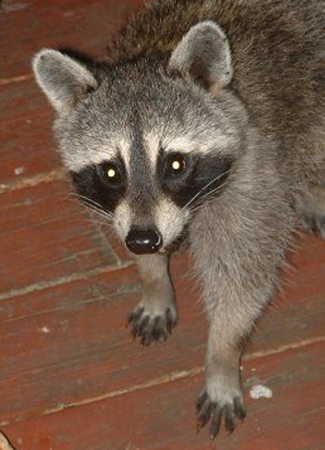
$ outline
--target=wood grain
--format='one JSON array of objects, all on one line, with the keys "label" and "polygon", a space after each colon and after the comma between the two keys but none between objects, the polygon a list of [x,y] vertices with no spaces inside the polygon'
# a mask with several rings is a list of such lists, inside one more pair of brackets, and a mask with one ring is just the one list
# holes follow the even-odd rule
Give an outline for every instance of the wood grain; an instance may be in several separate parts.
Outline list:
[{"label": "wood grain", "polygon": [[82,213],[81,207],[77,205],[75,197],[70,195],[70,188],[66,182],[59,181],[52,183],[43,183],[27,189],[8,192],[0,196],[0,235],[2,256],[0,260],[0,298],[4,296],[7,291],[16,291],[32,284],[45,283],[63,277],[68,277],[77,272],[84,272],[113,265],[118,262],[117,257],[99,230],[90,220],[89,216]]},{"label": "wood grain", "polygon": [[105,53],[105,48],[114,33],[117,29],[121,27],[130,13],[140,2],[136,1],[92,0],[91,2],[83,0],[52,0],[40,1],[26,0],[18,1],[4,2],[0,16],[0,39],[2,44],[0,50],[1,72],[0,78],[7,81],[30,73],[30,61],[35,52],[44,47],[73,49],[81,53],[85,53],[94,57],[102,57]]},{"label": "wood grain", "polygon": [[[0,403],[0,422],[5,423],[42,415],[44,411],[55,411],[71,405],[92,402],[101,397],[114,397],[118,392],[142,389],[151,383],[160,384],[170,376],[179,377],[191,375],[193,371],[202,371],[207,334],[207,324],[200,304],[199,293],[191,273],[191,265],[187,254],[181,254],[174,258],[172,270],[179,306],[180,318],[179,325],[166,344],[143,349],[138,342],[134,342],[125,326],[127,316],[140,297],[140,287],[135,267],[131,266],[46,289],[0,301],[0,311],[2,320],[1,337],[3,355],[0,367],[0,397],[6,401]],[[324,341],[325,303],[325,283],[323,278],[323,287],[318,296],[301,296],[299,287],[289,296],[275,299],[276,309],[272,305],[262,319],[245,355],[245,360],[255,360],[262,357]]]},{"label": "wood grain", "polygon": [[[194,404],[201,382],[201,376],[196,376],[174,381],[150,388],[85,405],[67,409],[55,414],[50,414],[5,427],[4,430],[18,450],[31,448],[35,450],[53,449],[60,450],[102,450],[107,449],[114,450],[139,449],[180,450],[184,449],[199,450],[214,448],[226,450],[304,450],[321,450],[324,446],[324,411],[325,391],[322,387],[325,343],[270,356],[244,364],[244,375],[250,379],[246,391],[249,414],[244,424],[239,426],[235,434],[228,438],[223,431],[214,444],[209,444],[208,432],[204,430],[197,436],[195,427]],[[270,399],[252,400],[248,394],[250,386],[258,383],[270,387],[274,396]]]}]

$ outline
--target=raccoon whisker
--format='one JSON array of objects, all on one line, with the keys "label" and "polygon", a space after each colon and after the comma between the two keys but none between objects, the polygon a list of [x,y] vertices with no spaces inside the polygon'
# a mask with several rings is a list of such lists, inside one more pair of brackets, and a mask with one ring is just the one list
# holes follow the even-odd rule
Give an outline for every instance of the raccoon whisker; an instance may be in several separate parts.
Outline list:
[{"label": "raccoon whisker", "polygon": [[86,208],[87,208],[91,211],[106,219],[111,220],[115,217],[114,216],[113,214],[96,208],[92,206],[87,206],[86,204]]},{"label": "raccoon whisker", "polygon": [[[199,204],[195,205],[196,206],[190,207],[190,206],[200,194],[212,184],[222,177],[230,172],[229,168],[227,171],[225,171],[217,176],[209,182],[196,194],[179,210],[178,211],[176,210],[173,216],[173,220],[171,222],[171,226],[170,233],[173,234],[173,227],[177,228],[176,227],[177,222],[179,217],[181,217],[182,212],[187,208],[189,209],[191,215],[194,212],[198,206],[202,206],[203,200],[204,199],[200,199]],[[223,187],[224,187],[227,180],[226,179],[223,183],[211,191],[207,193],[205,193],[203,197],[205,198],[209,195],[211,195],[216,192]],[[181,238],[182,236],[182,232],[179,236]]]},{"label": "raccoon whisker", "polygon": [[190,208],[191,213],[195,212],[200,209],[204,207],[208,204],[212,202],[215,199],[213,198],[209,198],[211,197],[217,193],[218,191],[223,189],[227,184],[227,180],[222,184],[220,185],[216,188],[208,192],[202,196],[197,204]]},{"label": "raccoon whisker", "polygon": [[[81,206],[86,209],[88,209],[92,211],[97,212],[100,214],[105,215],[106,213],[103,209],[91,204],[92,203],[86,204],[88,203],[82,203]],[[107,213],[108,215],[111,213]]]},{"label": "raccoon whisker", "polygon": [[[201,194],[204,191],[210,186],[217,181],[222,177],[226,175],[230,172],[230,170],[226,170],[226,171],[214,178],[208,183],[188,201],[185,205],[181,210],[182,211],[186,208],[188,208]],[[204,198],[215,193],[225,185],[226,181],[211,191],[204,194],[205,195],[201,198]]]},{"label": "raccoon whisker", "polygon": [[72,196],[74,196],[81,200],[86,202],[87,204],[89,203],[93,205],[98,207],[98,208],[102,209],[102,205],[92,199],[87,197],[80,194],[74,193],[69,194]]},{"label": "raccoon whisker", "polygon": [[[88,205],[92,205],[96,207],[98,207],[98,209],[102,209],[102,206],[96,202],[91,199],[81,195],[73,193],[74,194],[69,194],[67,197],[68,200],[84,207],[85,207]],[[72,196],[77,198],[69,198],[72,197]]]},{"label": "raccoon whisker", "polygon": [[103,222],[94,220],[94,222],[93,222],[97,227],[104,228],[106,227],[107,228],[111,231],[114,230],[112,223],[108,222],[109,221]]},{"label": "raccoon whisker", "polygon": [[84,203],[84,207],[92,212],[96,213],[102,217],[106,219],[111,220],[114,218],[114,214],[110,213],[112,212],[105,211],[102,209],[90,204],[89,205],[85,204]]},{"label": "raccoon whisker", "polygon": [[101,205],[93,200],[85,196],[76,193],[72,193],[71,196],[75,197],[79,200],[82,200],[82,202],[78,201],[75,201],[75,199],[68,199],[71,201],[73,200],[84,208],[88,210],[93,214],[98,214],[99,217],[105,220],[99,220],[92,216],[89,220],[85,219],[81,219],[81,220],[95,224],[99,226],[105,226],[111,229],[113,228],[112,220],[116,217],[113,213],[109,211],[105,211]]},{"label": "raccoon whisker", "polygon": [[86,208],[90,209],[96,212],[100,213],[107,218],[113,218],[114,214],[109,211],[105,211],[101,205],[93,200],[87,197],[78,194],[74,194],[77,198],[82,200],[82,203],[78,202],[76,203],[80,204]]},{"label": "raccoon whisker", "polygon": [[193,214],[200,210],[204,208],[208,205],[210,201],[208,199],[208,201],[198,204],[194,207],[190,209],[190,213]]},{"label": "raccoon whisker", "polygon": [[[73,202],[79,206],[83,207],[83,208],[92,211],[90,212],[95,212],[103,217],[107,220],[111,220],[114,218],[114,214],[108,211],[104,211],[101,206],[99,207],[95,206],[96,202],[95,201],[93,206],[91,202],[89,202],[89,204],[85,203],[89,201],[92,199],[87,199],[87,197],[84,197],[84,200],[81,202],[79,201],[68,197],[68,200]],[[78,194],[74,194],[74,196],[79,197]],[[95,219],[90,219],[93,220]]]},{"label": "raccoon whisker", "polygon": [[97,219],[78,219],[78,222],[83,222],[93,224],[100,226],[109,226],[107,227],[112,228],[112,224],[108,221],[101,221]]},{"label": "raccoon whisker", "polygon": [[[208,187],[222,177],[230,173],[230,172],[229,168],[228,170],[217,176],[209,182],[198,192],[185,204],[181,210],[182,211],[186,208],[188,208],[195,200],[195,199],[199,197],[201,193],[207,189]],[[220,186],[219,185],[216,189],[220,188]],[[221,185],[222,186],[224,183]]]},{"label": "raccoon whisker", "polygon": [[220,191],[226,186],[227,182],[226,180],[225,182],[214,189],[204,194],[200,199],[198,204],[204,203],[207,199],[209,200],[213,200],[208,197],[210,197],[216,194],[216,193]]},{"label": "raccoon whisker", "polygon": [[88,208],[106,215],[109,216],[115,216],[109,211],[105,211],[101,205],[93,200],[85,196],[80,195],[78,194],[74,194],[83,201],[83,206],[88,207]]},{"label": "raccoon whisker", "polygon": [[87,205],[85,206],[89,208],[90,209],[91,209],[96,212],[100,213],[106,216],[113,217],[114,215],[113,213],[109,211],[105,211],[104,209],[96,207],[96,206],[89,204],[91,205]]}]

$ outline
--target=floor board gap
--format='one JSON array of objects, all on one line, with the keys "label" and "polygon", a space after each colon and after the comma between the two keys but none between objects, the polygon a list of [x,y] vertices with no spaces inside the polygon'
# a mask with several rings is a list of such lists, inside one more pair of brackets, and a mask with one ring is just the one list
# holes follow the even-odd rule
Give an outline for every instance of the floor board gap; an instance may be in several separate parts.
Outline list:
[{"label": "floor board gap", "polygon": [[122,264],[118,265],[108,265],[103,267],[99,267],[88,271],[74,273],[70,275],[44,281],[28,285],[21,288],[15,289],[1,293],[0,294],[0,301],[28,294],[35,292],[41,291],[48,288],[55,287],[77,281],[93,277],[102,274],[106,273],[110,273],[113,271],[124,269],[134,264],[134,261],[127,261]]},{"label": "floor board gap", "polygon": [[[128,394],[132,394],[133,392],[167,384],[179,380],[199,375],[204,372],[204,366],[198,366],[191,369],[172,372],[158,377],[143,383],[135,384],[127,388],[119,389],[97,396],[86,398],[76,402],[66,403],[61,403],[53,407],[47,409],[37,414],[37,417],[41,417],[58,413],[67,409],[75,408],[88,405],[94,403]],[[265,352],[257,352],[249,354],[243,359],[249,361],[256,359],[274,355],[284,352],[320,343],[325,341],[325,336],[321,336],[313,339],[309,339],[288,345],[279,347]],[[18,417],[12,420],[0,422],[0,427],[11,425],[15,423],[22,422],[33,418],[36,416],[33,415],[25,417]]]}]

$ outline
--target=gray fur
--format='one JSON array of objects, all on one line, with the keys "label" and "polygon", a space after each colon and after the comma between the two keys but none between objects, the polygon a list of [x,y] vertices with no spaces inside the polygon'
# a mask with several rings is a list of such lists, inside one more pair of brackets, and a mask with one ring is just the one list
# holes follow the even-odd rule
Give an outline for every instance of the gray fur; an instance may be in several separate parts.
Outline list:
[{"label": "gray fur", "polygon": [[79,99],[85,97],[89,89],[95,89],[97,86],[97,82],[92,73],[85,68],[82,64],[56,51],[48,49],[44,49],[36,55],[33,61],[33,67],[38,83],[47,96],[58,113],[63,114],[70,111],[75,106]]},{"label": "gray fur", "polygon": [[143,345],[149,345],[152,341],[156,340],[161,342],[166,340],[168,335],[177,323],[177,308],[173,288],[171,284],[168,272],[168,259],[167,255],[155,254],[153,255],[146,255],[138,258],[137,263],[139,274],[142,281],[143,291],[141,300],[129,318],[129,322],[132,323],[132,335],[140,337]]},{"label": "gray fur", "polygon": [[193,26],[190,30],[184,37],[173,52],[169,61],[169,68],[179,72],[183,75],[192,76],[195,80],[200,79],[206,87],[210,88],[216,85],[220,88],[223,88],[229,84],[233,75],[229,43],[226,36],[217,24],[211,21],[206,21]]},{"label": "gray fur", "polygon": [[[138,265],[144,288],[143,297],[129,319],[134,334],[140,336],[144,344],[165,339],[178,320],[173,292],[168,272],[168,255],[174,242],[187,230],[190,248],[194,256],[196,270],[202,284],[204,303],[210,326],[206,363],[206,379],[198,404],[198,422],[202,427],[210,420],[211,437],[217,436],[222,416],[229,432],[233,431],[235,418],[242,419],[245,415],[239,371],[239,363],[244,342],[265,307],[277,290],[279,269],[283,266],[294,228],[301,222],[308,230],[325,235],[325,8],[323,0],[164,0],[156,0],[133,19],[112,45],[106,62],[91,71],[57,52],[44,50],[33,60],[36,79],[58,111],[55,130],[63,160],[68,170],[75,172],[121,155],[126,167],[128,190],[114,212],[115,228],[123,240],[133,224],[144,227],[154,225],[162,235],[163,245],[158,254],[139,256]],[[225,181],[212,192],[207,191],[212,179],[182,207],[177,206],[162,187],[157,170],[162,149],[167,156],[177,152],[187,157],[200,156],[202,161],[234,161]],[[95,91],[87,94],[89,85]]]}]

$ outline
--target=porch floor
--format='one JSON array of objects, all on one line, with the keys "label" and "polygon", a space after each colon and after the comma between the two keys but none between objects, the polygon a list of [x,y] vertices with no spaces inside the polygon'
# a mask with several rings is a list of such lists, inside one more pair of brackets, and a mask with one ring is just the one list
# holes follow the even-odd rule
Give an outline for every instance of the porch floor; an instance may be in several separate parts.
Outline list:
[{"label": "porch floor", "polygon": [[[190,257],[185,253],[177,255],[172,260],[172,272],[178,299],[180,318],[178,327],[166,343],[143,348],[133,340],[125,326],[127,316],[139,297],[139,282],[133,260],[109,231],[91,222],[86,212],[76,204],[65,176],[51,134],[52,111],[32,78],[30,63],[32,55],[42,47],[71,48],[95,57],[102,56],[109,38],[136,5],[136,1],[92,0],[3,0],[0,11],[0,296],[0,428],[17,450],[188,450],[213,448],[227,450],[325,450],[325,243],[319,237],[303,235],[298,239],[295,252],[290,255],[291,267],[286,275],[283,290],[263,317],[243,359],[242,369],[248,413],[245,421],[229,438],[224,432],[211,444],[206,430],[196,433],[194,404],[202,381],[207,327],[191,271]],[[268,387],[274,393],[271,398],[251,399],[250,390],[257,383]]]}]

